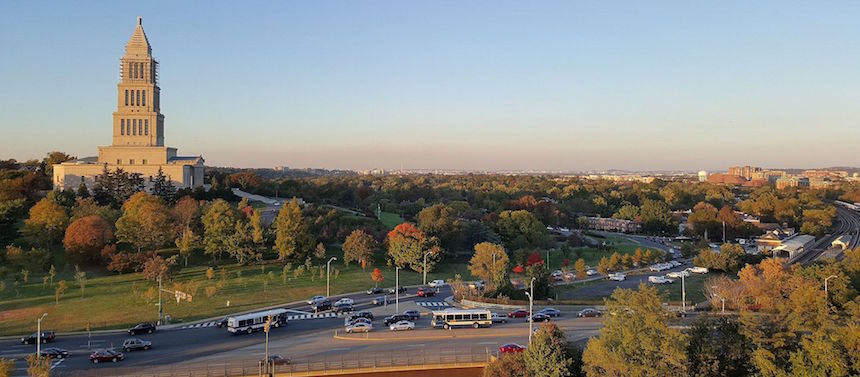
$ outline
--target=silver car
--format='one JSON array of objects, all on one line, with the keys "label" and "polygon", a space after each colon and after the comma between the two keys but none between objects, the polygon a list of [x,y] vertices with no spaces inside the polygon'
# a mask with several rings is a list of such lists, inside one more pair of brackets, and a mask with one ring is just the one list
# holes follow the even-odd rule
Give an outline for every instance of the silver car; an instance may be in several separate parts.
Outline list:
[{"label": "silver car", "polygon": [[348,333],[369,332],[372,331],[372,324],[369,323],[359,322],[347,327],[346,327],[345,331]]},{"label": "silver car", "polygon": [[414,330],[415,326],[414,323],[409,321],[403,320],[390,325],[389,327],[391,331],[412,330]]}]

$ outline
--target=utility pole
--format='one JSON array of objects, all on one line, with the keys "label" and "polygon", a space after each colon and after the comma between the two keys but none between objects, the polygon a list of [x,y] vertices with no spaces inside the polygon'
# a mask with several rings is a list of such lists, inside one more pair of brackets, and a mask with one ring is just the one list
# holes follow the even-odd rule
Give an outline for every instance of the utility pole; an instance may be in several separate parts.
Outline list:
[{"label": "utility pole", "polygon": [[532,277],[530,284],[530,292],[525,293],[529,296],[529,331],[528,344],[530,345],[532,337],[533,331],[533,300],[534,296],[533,291],[533,284],[536,278]]},{"label": "utility pole", "polygon": [[431,252],[427,252],[424,254],[423,263],[423,285],[427,286],[426,285],[427,269],[427,257],[430,253]]},{"label": "utility pole", "polygon": [[162,323],[163,310],[162,307],[163,306],[162,301],[162,279],[160,275],[158,278],[159,289],[158,310],[158,319],[157,324],[160,326]]},{"label": "utility pole", "polygon": [[327,277],[327,292],[326,297],[330,297],[330,263],[335,260],[337,260],[337,258],[336,257],[332,257],[328,260],[327,265]]},{"label": "utility pole", "polygon": [[41,325],[42,320],[49,314],[47,313],[43,313],[43,314],[37,321],[37,337],[36,341],[37,345],[37,352],[36,354],[37,358],[41,358],[41,344],[43,340],[42,338]]},{"label": "utility pole", "polygon": [[272,317],[273,316],[269,315],[266,322],[264,326],[264,331],[266,335],[265,342],[265,354],[266,372],[268,376],[269,370],[269,351],[268,347],[269,339],[269,333],[271,326]]},{"label": "utility pole", "polygon": [[726,243],[726,225],[724,220],[722,223],[723,239],[723,243]]},{"label": "utility pole", "polygon": [[682,291],[682,312],[686,314],[686,301],[685,282],[685,276],[682,271],[681,275],[682,285],[681,283]]},{"label": "utility pole", "polygon": [[399,271],[400,267],[396,267],[396,274],[395,295],[395,312],[399,314]]}]

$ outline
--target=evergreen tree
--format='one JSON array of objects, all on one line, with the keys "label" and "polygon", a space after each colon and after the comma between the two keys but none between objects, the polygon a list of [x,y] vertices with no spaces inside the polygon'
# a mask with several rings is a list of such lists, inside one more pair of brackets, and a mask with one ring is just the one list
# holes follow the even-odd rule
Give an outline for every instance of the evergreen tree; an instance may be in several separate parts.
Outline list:
[{"label": "evergreen tree", "polygon": [[79,186],[76,194],[78,198],[83,199],[90,197],[90,193],[86,185],[82,182]]},{"label": "evergreen tree", "polygon": [[173,184],[163,173],[162,168],[159,167],[157,174],[153,182],[152,191],[151,189],[152,194],[156,196],[161,198],[167,203],[171,203],[175,202],[177,189]]}]

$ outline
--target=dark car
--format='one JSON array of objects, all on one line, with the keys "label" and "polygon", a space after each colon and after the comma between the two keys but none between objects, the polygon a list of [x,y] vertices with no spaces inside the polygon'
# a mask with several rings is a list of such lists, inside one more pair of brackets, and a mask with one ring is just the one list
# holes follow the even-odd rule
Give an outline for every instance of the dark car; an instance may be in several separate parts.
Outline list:
[{"label": "dark car", "polygon": [[316,304],[311,307],[312,311],[316,313],[323,311],[332,309],[332,305],[331,301],[327,300],[324,301]]},{"label": "dark car", "polygon": [[499,352],[500,354],[511,353],[515,353],[522,352],[527,348],[524,346],[519,344],[513,343],[509,343],[503,345],[499,347]]},{"label": "dark car", "polygon": [[551,318],[549,315],[542,313],[534,313],[531,318],[533,322],[547,322],[551,320]]},{"label": "dark car", "polygon": [[559,310],[552,308],[545,308],[539,311],[539,312],[547,315],[551,317],[558,317],[562,314]]},{"label": "dark car", "polygon": [[401,293],[405,293],[407,292],[407,288],[405,287],[399,287],[396,291],[395,288],[389,288],[388,291],[389,294],[394,294],[398,292]]},{"label": "dark car", "polygon": [[389,326],[391,324],[404,320],[409,320],[410,316],[403,314],[396,314],[398,315],[393,315],[385,318],[383,322],[385,326]]},{"label": "dark car", "polygon": [[510,318],[527,318],[529,314],[529,311],[522,309],[518,309],[511,312],[509,312],[507,316]]},{"label": "dark car", "polygon": [[420,312],[419,312],[416,310],[408,310],[403,312],[404,315],[408,316],[410,321],[414,321],[420,319]]},{"label": "dark car", "polygon": [[344,313],[353,312],[354,308],[352,304],[338,304],[340,305],[335,305],[333,308],[334,313],[338,314],[340,313]]},{"label": "dark car", "polygon": [[53,347],[47,348],[42,348],[40,353],[42,357],[61,359],[65,358],[70,356],[70,354],[67,350],[59,348]]},{"label": "dark car", "polygon": [[430,297],[435,296],[436,292],[434,289],[430,289],[420,288],[417,291],[417,296],[420,297]]},{"label": "dark car", "polygon": [[220,320],[215,323],[218,328],[222,328],[227,326],[228,321],[228,317],[224,317],[224,318]]},{"label": "dark car", "polygon": [[54,331],[45,331],[41,333],[41,337],[38,333],[34,333],[26,337],[21,338],[21,344],[34,344],[40,341],[42,343],[47,343],[53,341],[55,337]]},{"label": "dark car", "polygon": [[269,355],[268,360],[270,365],[287,365],[291,364],[291,359],[280,356],[281,355]]},{"label": "dark car", "polygon": [[383,292],[383,289],[378,287],[374,287],[372,288],[371,288],[366,291],[367,295],[369,295],[378,294]]},{"label": "dark car", "polygon": [[602,313],[599,311],[593,308],[585,308],[577,313],[577,316],[581,318],[586,317],[601,317]]},{"label": "dark car", "polygon": [[156,326],[152,323],[141,323],[129,329],[128,330],[129,335],[150,334],[156,331]]},{"label": "dark car", "polygon": [[149,350],[153,344],[149,341],[147,341],[136,338],[130,338],[123,341],[122,347],[125,352],[143,350]]},{"label": "dark car", "polygon": [[374,319],[374,315],[369,311],[362,311],[355,314],[350,317],[359,317],[366,318],[372,321]]},{"label": "dark car", "polygon": [[124,355],[120,352],[106,349],[107,350],[98,350],[94,352],[90,355],[90,359],[91,363],[108,362],[106,361],[115,362],[120,361],[124,359]]}]

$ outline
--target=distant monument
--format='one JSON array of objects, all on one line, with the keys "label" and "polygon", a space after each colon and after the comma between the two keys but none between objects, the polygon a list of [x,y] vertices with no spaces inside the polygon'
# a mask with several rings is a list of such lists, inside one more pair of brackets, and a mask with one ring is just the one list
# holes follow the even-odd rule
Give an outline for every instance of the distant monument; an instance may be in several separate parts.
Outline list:
[{"label": "distant monument", "polygon": [[177,156],[177,148],[164,147],[164,117],[160,112],[160,88],[158,84],[158,62],[151,56],[151,47],[142,27],[142,18],[138,17],[134,31],[126,46],[126,54],[121,58],[120,73],[121,79],[118,85],[117,111],[113,113],[113,131],[112,146],[98,146],[98,157],[83,158],[54,165],[53,187],[59,191],[67,188],[76,189],[82,182],[92,190],[95,177],[103,173],[104,169],[113,170],[120,168],[128,172],[141,174],[147,187],[160,169],[173,185],[179,188],[191,188],[203,185],[204,160],[201,156],[187,157]]}]

